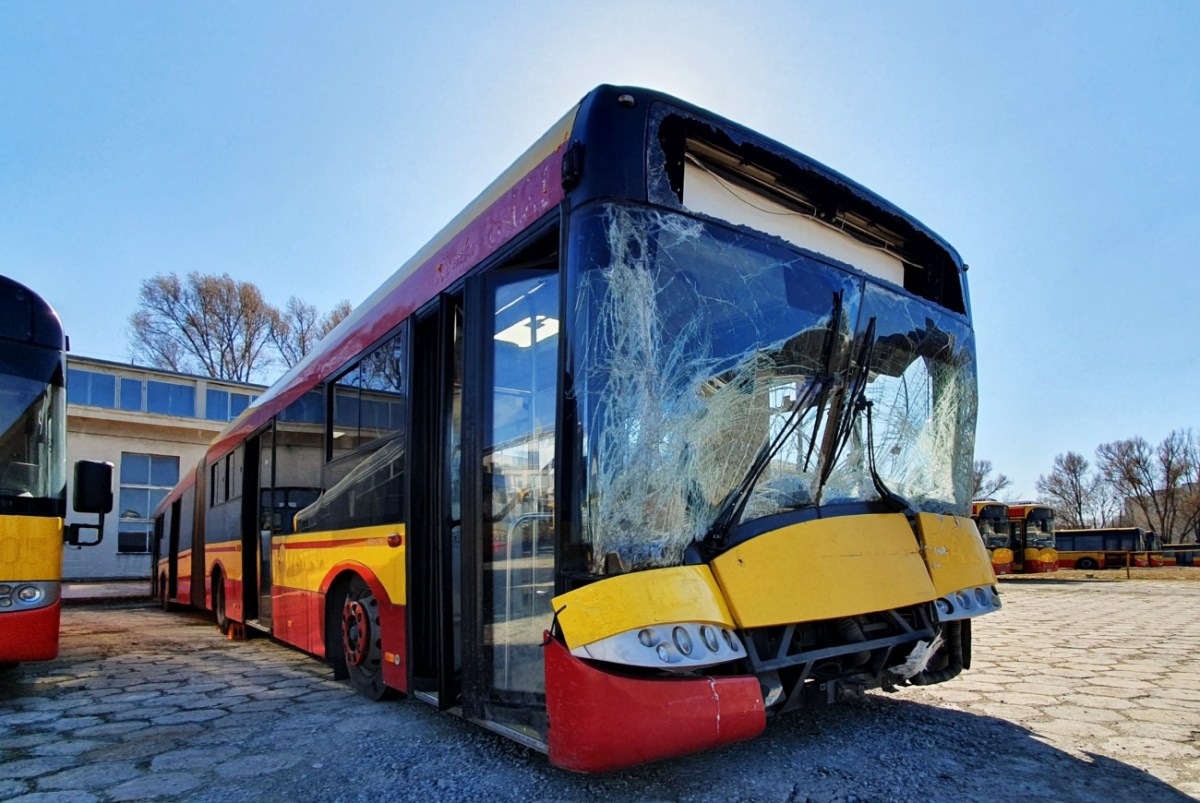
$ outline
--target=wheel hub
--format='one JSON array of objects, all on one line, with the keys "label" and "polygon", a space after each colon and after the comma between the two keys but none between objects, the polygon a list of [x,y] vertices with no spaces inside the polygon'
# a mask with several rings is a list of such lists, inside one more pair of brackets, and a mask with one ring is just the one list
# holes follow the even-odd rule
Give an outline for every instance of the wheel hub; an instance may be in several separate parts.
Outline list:
[{"label": "wheel hub", "polygon": [[369,638],[369,629],[366,609],[361,603],[355,600],[346,600],[343,611],[343,638],[346,661],[349,666],[356,667],[362,664],[367,658]]}]

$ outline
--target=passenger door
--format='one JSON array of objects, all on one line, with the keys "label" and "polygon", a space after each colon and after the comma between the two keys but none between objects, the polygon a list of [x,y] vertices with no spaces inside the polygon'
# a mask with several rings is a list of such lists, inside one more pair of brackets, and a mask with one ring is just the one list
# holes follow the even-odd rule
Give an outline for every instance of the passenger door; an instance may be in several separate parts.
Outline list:
[{"label": "passenger door", "polygon": [[504,727],[514,737],[526,734],[542,741],[546,734],[542,637],[551,624],[556,563],[555,458],[559,363],[559,281],[556,269],[509,269],[486,274],[478,295],[477,332],[467,331],[478,349],[478,380],[478,397],[469,408],[478,411],[478,426],[467,440],[471,469],[479,493],[466,528],[475,570],[467,589],[473,594],[470,609],[478,614],[470,633],[465,709],[469,715]]}]

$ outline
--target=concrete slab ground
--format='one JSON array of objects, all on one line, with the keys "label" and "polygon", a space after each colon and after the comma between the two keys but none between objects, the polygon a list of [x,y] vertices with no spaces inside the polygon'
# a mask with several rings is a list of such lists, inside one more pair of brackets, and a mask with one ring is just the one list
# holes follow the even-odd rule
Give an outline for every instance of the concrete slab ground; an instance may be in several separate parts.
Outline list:
[{"label": "concrete slab ground", "polygon": [[1186,801],[1200,794],[1200,583],[1134,582],[1004,584],[1004,610],[976,622],[973,668],[946,684],[868,695],[860,701],[773,718],[761,737],[725,748],[602,776],[577,776],[550,768],[545,757],[416,700],[370,703],[333,678],[324,663],[267,639],[229,641],[199,612],[165,613],[143,601],[67,606],[64,610],[62,652],[58,660],[0,672],[0,801],[196,800],[201,801],[447,800],[560,801],[622,800],[982,803],[986,801]]}]

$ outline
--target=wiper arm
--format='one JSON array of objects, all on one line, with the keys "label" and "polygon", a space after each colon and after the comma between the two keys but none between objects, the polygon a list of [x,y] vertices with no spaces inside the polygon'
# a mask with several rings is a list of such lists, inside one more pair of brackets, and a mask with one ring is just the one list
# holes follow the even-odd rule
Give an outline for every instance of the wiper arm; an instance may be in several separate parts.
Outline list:
[{"label": "wiper arm", "polygon": [[869,381],[872,359],[875,347],[876,318],[872,317],[869,322],[858,362],[858,367],[847,395],[850,407],[849,415],[843,415],[838,431],[832,459],[823,466],[820,484],[822,490],[853,431],[853,426],[860,414],[866,413],[868,468],[875,488],[882,498],[890,502],[900,510],[913,511],[911,503],[888,487],[878,472],[875,459],[872,412],[874,403],[866,398],[865,390]]},{"label": "wiper arm", "polygon": [[812,379],[794,403],[783,426],[775,437],[766,439],[739,484],[724,502],[702,540],[703,544],[718,545],[724,543],[731,528],[740,518],[755,486],[772,459],[799,427],[805,411],[811,407],[815,396],[817,408],[813,433],[805,460],[805,467],[811,456],[815,435],[819,428],[828,394],[834,383],[831,374],[831,368],[836,349],[836,343],[843,315],[843,297],[840,291],[833,294],[830,325],[823,346],[823,375]]},{"label": "wiper arm", "polygon": [[828,377],[819,377],[812,380],[797,400],[780,430],[774,438],[767,439],[758,452],[740,483],[726,499],[703,539],[704,543],[719,544],[723,543],[733,525],[740,517],[758,480],[775,455],[799,427],[804,413],[810,406],[810,402],[815,396],[824,395],[824,389],[828,382]]}]

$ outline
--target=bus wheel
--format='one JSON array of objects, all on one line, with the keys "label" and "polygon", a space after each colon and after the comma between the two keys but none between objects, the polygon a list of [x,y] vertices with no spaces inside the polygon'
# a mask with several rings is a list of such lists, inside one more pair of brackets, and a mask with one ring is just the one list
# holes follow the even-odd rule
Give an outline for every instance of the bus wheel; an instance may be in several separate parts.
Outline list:
[{"label": "bus wheel", "polygon": [[1082,570],[1091,570],[1097,568],[1097,563],[1091,558],[1081,558],[1075,562],[1075,568]]},{"label": "bus wheel", "polygon": [[341,625],[342,645],[346,669],[352,686],[362,695],[373,700],[385,698],[388,690],[383,683],[379,604],[370,588],[362,578],[355,575],[347,582],[341,613]]},{"label": "bus wheel", "polygon": [[212,600],[214,615],[219,632],[225,635],[229,634],[230,624],[226,611],[224,580],[220,572],[216,572],[213,576],[212,585]]}]

